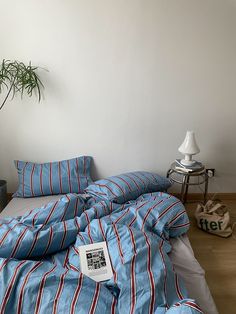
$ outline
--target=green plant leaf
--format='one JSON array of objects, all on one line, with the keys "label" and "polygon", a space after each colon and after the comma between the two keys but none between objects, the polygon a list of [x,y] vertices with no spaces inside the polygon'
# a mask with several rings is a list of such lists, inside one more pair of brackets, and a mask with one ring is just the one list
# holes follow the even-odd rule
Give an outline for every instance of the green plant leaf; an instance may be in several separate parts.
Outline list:
[{"label": "green plant leaf", "polygon": [[39,103],[41,100],[42,88],[43,90],[44,86],[37,73],[39,67],[31,65],[31,61],[27,65],[22,62],[3,59],[0,65],[0,93],[2,93],[5,87],[8,91],[6,96],[3,102],[0,106],[0,111],[11,93],[12,99],[13,99],[17,93],[20,93],[22,98],[25,92],[30,98],[35,90]]}]

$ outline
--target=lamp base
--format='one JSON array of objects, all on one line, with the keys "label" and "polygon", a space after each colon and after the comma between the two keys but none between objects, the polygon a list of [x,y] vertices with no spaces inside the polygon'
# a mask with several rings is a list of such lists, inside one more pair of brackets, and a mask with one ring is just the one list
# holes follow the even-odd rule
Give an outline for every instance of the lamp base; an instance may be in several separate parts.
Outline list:
[{"label": "lamp base", "polygon": [[181,159],[181,164],[185,166],[189,166],[189,167],[193,166],[196,162],[195,160],[191,160]]}]

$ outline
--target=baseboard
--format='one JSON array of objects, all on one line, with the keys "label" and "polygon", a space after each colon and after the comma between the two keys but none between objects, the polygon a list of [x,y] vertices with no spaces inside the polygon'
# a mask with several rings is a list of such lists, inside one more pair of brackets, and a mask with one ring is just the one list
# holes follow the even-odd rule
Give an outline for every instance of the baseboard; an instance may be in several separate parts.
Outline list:
[{"label": "baseboard", "polygon": [[[212,199],[229,200],[236,200],[236,193],[208,193],[207,198],[208,199]],[[201,193],[189,193],[187,197],[188,200],[202,200],[203,198],[203,194]],[[174,193],[172,194],[179,198],[180,198],[180,194],[178,193]]]},{"label": "baseboard", "polygon": [[[208,199],[213,199],[230,200],[236,200],[236,193],[208,193]],[[189,193],[187,199],[190,200],[202,200],[203,196],[203,194],[199,193]],[[9,202],[12,198],[13,193],[7,193],[8,200]],[[171,193],[174,195],[179,198],[180,198],[180,194],[178,193]]]}]

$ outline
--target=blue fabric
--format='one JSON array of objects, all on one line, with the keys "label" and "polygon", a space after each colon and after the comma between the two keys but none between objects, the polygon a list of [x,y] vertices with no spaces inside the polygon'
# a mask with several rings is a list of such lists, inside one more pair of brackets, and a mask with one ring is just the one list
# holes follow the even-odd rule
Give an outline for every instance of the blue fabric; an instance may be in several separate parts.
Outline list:
[{"label": "blue fabric", "polygon": [[[69,194],[62,197],[60,201],[52,202],[41,208],[37,208],[18,218],[7,218],[0,220],[0,313],[4,314],[21,313],[46,313],[123,314],[137,313],[174,314],[187,313],[196,314],[202,312],[195,302],[187,297],[185,288],[175,273],[167,254],[171,249],[168,237],[181,235],[187,231],[189,226],[189,220],[182,204],[175,197],[159,192],[140,196],[138,199],[120,205],[105,200],[97,202],[95,198],[87,198],[74,194]],[[113,270],[113,276],[109,281],[97,283],[81,273],[80,268],[79,246],[106,240]]]},{"label": "blue fabric", "polygon": [[126,173],[119,175],[110,177],[105,179],[99,180],[93,183],[86,188],[86,192],[92,195],[100,198],[105,199],[119,203],[122,203],[130,200],[135,199],[142,194],[145,193],[160,191],[166,191],[171,185],[171,181],[167,178],[161,176],[157,174],[143,171],[138,171],[134,172]]},{"label": "blue fabric", "polygon": [[77,193],[83,193],[85,188],[92,183],[90,172],[91,157],[87,156],[81,156],[81,157],[55,162],[41,163],[43,164],[15,160],[15,165],[17,169],[19,185],[17,190],[13,197],[30,197],[56,194]]}]

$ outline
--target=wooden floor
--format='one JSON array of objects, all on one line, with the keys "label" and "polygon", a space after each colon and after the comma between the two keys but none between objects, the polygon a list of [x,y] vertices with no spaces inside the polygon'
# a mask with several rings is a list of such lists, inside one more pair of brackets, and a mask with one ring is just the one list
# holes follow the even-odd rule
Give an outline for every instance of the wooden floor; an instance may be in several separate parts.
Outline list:
[{"label": "wooden floor", "polygon": [[[191,221],[191,225],[189,233],[189,237],[197,259],[205,271],[208,284],[217,307],[220,314],[236,314],[236,227],[235,225],[234,235],[229,238],[221,238],[204,232],[197,228],[194,216],[194,212],[196,208],[196,203],[194,204],[185,204]],[[232,201],[223,201],[230,209],[231,218],[233,222],[236,221],[236,200]]]}]

